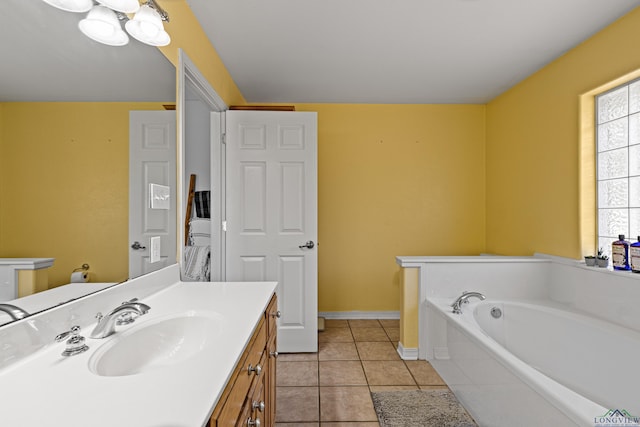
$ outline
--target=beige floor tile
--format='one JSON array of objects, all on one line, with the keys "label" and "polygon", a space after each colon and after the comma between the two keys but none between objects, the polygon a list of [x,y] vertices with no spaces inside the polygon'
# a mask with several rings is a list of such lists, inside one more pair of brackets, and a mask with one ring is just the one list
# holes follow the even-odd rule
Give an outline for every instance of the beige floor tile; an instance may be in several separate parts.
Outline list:
[{"label": "beige floor tile", "polygon": [[292,422],[294,423],[282,423],[276,422],[274,427],[320,427],[320,424],[316,422],[308,423]]},{"label": "beige floor tile", "polygon": [[293,362],[278,360],[277,362],[276,377],[276,386],[318,386],[318,361],[302,362]]},{"label": "beige floor tile", "polygon": [[417,360],[413,361],[405,361],[408,368],[418,384],[421,385],[446,385],[446,384],[431,365],[429,362],[422,360]]},{"label": "beige floor tile", "polygon": [[353,342],[353,337],[350,328],[327,328],[323,331],[318,333],[318,342]]},{"label": "beige floor tile", "polygon": [[361,360],[401,360],[396,349],[391,342],[385,341],[387,342],[356,342],[357,349]]},{"label": "beige floor tile", "polygon": [[320,387],[320,405],[321,409],[320,422],[335,421],[377,421],[377,417],[373,405],[368,387]]},{"label": "beige floor tile", "polygon": [[334,319],[325,319],[325,328],[335,328],[340,327],[342,328],[349,327],[348,320]]},{"label": "beige floor tile", "polygon": [[417,385],[403,361],[362,361],[363,366],[369,385]]},{"label": "beige floor tile", "polygon": [[399,319],[379,319],[380,324],[386,329],[387,328],[399,328],[400,324],[400,323]]},{"label": "beige floor tile", "polygon": [[415,390],[419,390],[419,386],[387,386],[381,385],[379,386],[370,386],[370,391],[373,392],[396,391]]},{"label": "beige floor tile", "polygon": [[321,361],[319,370],[320,374],[320,386],[337,386],[360,385],[367,385],[367,381],[360,361]]},{"label": "beige floor tile", "polygon": [[279,353],[278,357],[278,361],[318,361],[318,353]]},{"label": "beige floor tile", "polygon": [[319,387],[276,387],[276,394],[277,403],[276,408],[276,421],[285,423],[290,422],[299,424],[303,422],[310,422],[319,421]]},{"label": "beige floor tile", "polygon": [[318,358],[320,361],[327,360],[359,360],[359,356],[354,342],[321,342],[319,345]]},{"label": "beige floor tile", "polygon": [[392,342],[398,342],[400,339],[400,335],[399,328],[385,327],[384,329],[387,335]]},{"label": "beige floor tile", "polygon": [[354,320],[349,320],[348,322],[350,327],[353,328],[370,328],[374,327],[378,328],[382,326],[378,320],[374,319],[356,319]]},{"label": "beige floor tile", "polygon": [[385,333],[383,328],[376,328],[362,327],[358,328],[351,328],[355,341],[389,341],[389,337]]},{"label": "beige floor tile", "polygon": [[322,422],[319,427],[380,427],[379,423],[377,422]]}]

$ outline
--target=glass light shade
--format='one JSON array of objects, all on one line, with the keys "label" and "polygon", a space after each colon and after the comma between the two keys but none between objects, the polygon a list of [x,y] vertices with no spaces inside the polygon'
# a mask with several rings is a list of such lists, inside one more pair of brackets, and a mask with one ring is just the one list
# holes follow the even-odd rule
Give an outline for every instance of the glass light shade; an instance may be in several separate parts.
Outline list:
[{"label": "glass light shade", "polygon": [[128,33],[133,37],[143,43],[154,46],[166,46],[171,42],[169,34],[164,29],[161,17],[157,11],[148,5],[143,5],[135,15],[133,19],[126,22],[125,27]]},{"label": "glass light shade", "polygon": [[138,11],[140,7],[139,0],[96,0],[101,4],[111,9],[119,12],[128,13],[134,13]]},{"label": "glass light shade", "polygon": [[119,46],[126,45],[129,41],[127,34],[123,31],[117,16],[114,11],[104,6],[96,5],[89,12],[86,18],[80,21],[78,25],[80,30],[88,37],[103,44],[114,46]]},{"label": "glass light shade", "polygon": [[52,6],[65,11],[82,13],[90,11],[93,6],[93,0],[42,0],[46,3]]}]

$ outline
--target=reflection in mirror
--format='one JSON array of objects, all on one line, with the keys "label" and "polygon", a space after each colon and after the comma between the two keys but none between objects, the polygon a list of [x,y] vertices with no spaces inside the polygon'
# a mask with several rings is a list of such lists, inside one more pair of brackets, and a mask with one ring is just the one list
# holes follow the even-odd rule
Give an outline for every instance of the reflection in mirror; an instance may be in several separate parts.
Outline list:
[{"label": "reflection in mirror", "polygon": [[[0,52],[3,62],[0,72],[0,258],[15,265],[16,259],[52,259],[52,265],[45,268],[0,270],[0,302],[12,301],[17,305],[23,304],[31,314],[132,277],[129,271],[129,113],[134,110],[165,110],[164,105],[175,103],[175,69],[159,50],[133,40],[125,47],[104,46],[83,36],[76,28],[81,15],[60,11],[41,1],[3,0],[0,4]],[[88,263],[87,283],[70,283],[73,271],[81,268]],[[0,325],[10,318],[0,311]]]},{"label": "reflection in mirror", "polygon": [[[179,157],[184,161],[179,166],[178,187],[181,194],[178,215],[185,227],[184,233],[179,246],[183,280],[188,281],[206,280],[217,281],[224,280],[224,253],[225,243],[222,228],[222,213],[224,209],[224,173],[223,169],[224,147],[221,141],[222,127],[222,112],[227,109],[226,104],[184,52],[179,51],[178,119],[181,124],[182,133],[178,135],[178,145]],[[201,209],[207,214],[203,215],[199,212],[198,203],[190,202],[189,191],[192,175],[195,179],[193,190],[206,193],[207,209]],[[207,256],[197,257],[205,247]]]}]

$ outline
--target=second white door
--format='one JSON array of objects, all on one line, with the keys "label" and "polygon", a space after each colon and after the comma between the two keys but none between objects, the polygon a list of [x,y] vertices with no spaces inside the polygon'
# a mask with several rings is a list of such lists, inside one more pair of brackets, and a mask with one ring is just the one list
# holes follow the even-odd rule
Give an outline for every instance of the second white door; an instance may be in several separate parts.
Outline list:
[{"label": "second white door", "polygon": [[317,113],[305,112],[226,111],[226,176],[227,194],[226,217],[227,224],[226,281],[276,281],[281,317],[278,322],[278,352],[317,352]]},{"label": "second white door", "polygon": [[[130,111],[130,160],[129,183],[129,279],[163,268],[176,262],[176,144],[176,111]],[[152,209],[150,205],[150,184],[158,184],[169,187],[169,209]],[[150,255],[150,243],[152,237],[160,237],[160,260],[152,263]]]}]

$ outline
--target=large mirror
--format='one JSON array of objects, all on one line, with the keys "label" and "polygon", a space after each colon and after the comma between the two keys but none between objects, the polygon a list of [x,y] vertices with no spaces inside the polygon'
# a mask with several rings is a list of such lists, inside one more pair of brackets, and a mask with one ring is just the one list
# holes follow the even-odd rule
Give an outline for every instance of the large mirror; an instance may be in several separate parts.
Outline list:
[{"label": "large mirror", "polygon": [[[127,46],[113,47],[102,45],[87,38],[78,29],[78,22],[85,16],[58,10],[39,0],[1,0],[0,5],[0,54],[2,58],[0,69],[0,258],[54,258],[53,265],[47,269],[46,289],[57,289],[69,283],[73,271],[87,264],[90,283],[79,284],[73,296],[93,292],[107,284],[119,283],[129,278],[129,152],[129,112],[136,110],[162,110],[175,102],[175,69],[157,48],[142,44],[132,39]],[[31,314],[47,308],[30,309]],[[0,317],[0,325],[7,321]]]}]

